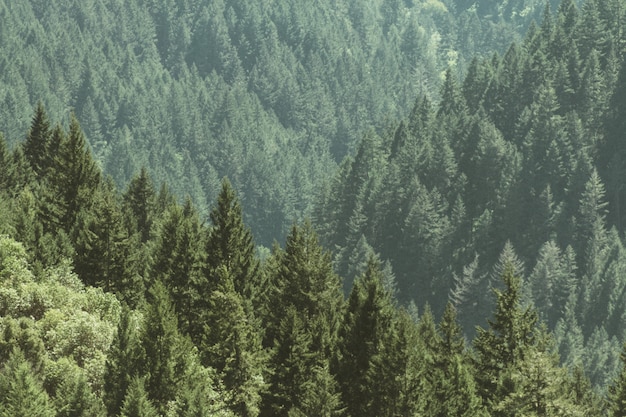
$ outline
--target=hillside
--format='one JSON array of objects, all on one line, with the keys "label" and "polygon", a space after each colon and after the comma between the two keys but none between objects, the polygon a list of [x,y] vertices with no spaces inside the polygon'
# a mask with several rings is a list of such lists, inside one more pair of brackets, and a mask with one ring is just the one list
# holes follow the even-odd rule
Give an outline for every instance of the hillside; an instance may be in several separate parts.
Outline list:
[{"label": "hillside", "polygon": [[5,22],[0,31],[0,129],[12,144],[21,139],[29,127],[31,112],[40,99],[53,119],[69,121],[69,110],[76,112],[99,165],[122,187],[145,165],[157,183],[167,182],[179,199],[189,195],[205,215],[214,200],[221,178],[228,175],[246,203],[246,218],[260,243],[266,246],[284,238],[291,222],[310,213],[314,194],[321,180],[336,170],[336,163],[353,150],[365,131],[381,131],[389,122],[406,116],[416,96],[425,94],[436,101],[444,70],[451,66],[464,73],[472,57],[502,52],[544,8],[537,2],[524,2],[525,18],[504,16],[482,20],[478,10],[455,10],[455,2],[328,0],[314,2],[272,1],[259,5],[246,1],[131,0],[114,2],[58,0],[48,1],[4,0],[0,2],[0,21]]},{"label": "hillside", "polygon": [[[459,309],[466,334],[473,334],[476,323],[483,325],[493,307],[486,296],[495,284],[492,269],[504,247],[514,251],[520,258],[519,274],[526,276],[526,301],[536,307],[550,328],[555,331],[564,362],[584,364],[596,383],[604,379],[614,366],[617,348],[626,337],[624,324],[626,299],[624,236],[624,101],[626,74],[622,20],[625,12],[622,3],[589,1],[579,10],[572,1],[564,1],[553,16],[548,14],[539,27],[533,27],[522,43],[513,43],[504,55],[472,61],[462,82],[454,72],[448,72],[438,104],[425,97],[416,99],[411,115],[381,135],[369,135],[361,143],[355,156],[346,160],[336,178],[327,185],[315,215],[324,244],[336,249],[338,272],[347,279],[347,289],[356,273],[355,267],[371,249],[393,265],[400,300],[430,305],[439,316],[449,299]],[[598,352],[606,352],[599,362]]]}]

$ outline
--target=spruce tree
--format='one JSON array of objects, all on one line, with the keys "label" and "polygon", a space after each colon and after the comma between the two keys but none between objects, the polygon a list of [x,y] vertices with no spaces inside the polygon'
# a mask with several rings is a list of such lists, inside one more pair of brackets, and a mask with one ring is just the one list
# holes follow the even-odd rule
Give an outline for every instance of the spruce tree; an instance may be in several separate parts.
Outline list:
[{"label": "spruce tree", "polygon": [[[389,293],[385,290],[382,282],[383,278],[378,260],[370,258],[367,269],[356,281],[349,298],[347,309],[340,333],[339,356],[335,373],[337,377],[348,415],[375,416],[394,400],[388,396],[388,389],[393,389],[393,386],[384,386],[394,377],[394,370],[381,365],[391,358],[384,356],[399,346],[399,338],[395,324],[395,311],[393,301]],[[394,394],[401,395],[401,391]]]},{"label": "spruce tree", "polygon": [[255,254],[255,247],[250,229],[244,224],[242,208],[229,181],[225,178],[222,183],[222,188],[218,197],[216,205],[212,210],[210,214],[212,225],[206,244],[206,269],[205,273],[209,286],[216,286],[218,278],[213,275],[222,266],[226,267],[234,277],[234,289],[246,299],[256,303],[257,293],[260,289],[259,276],[259,263]]},{"label": "spruce tree", "polygon": [[50,145],[52,133],[49,119],[42,102],[38,101],[32,120],[31,125],[26,140],[23,144],[23,150],[24,154],[36,176],[39,179],[43,178],[49,168],[54,157],[50,152]]},{"label": "spruce tree", "polygon": [[160,281],[156,281],[152,286],[149,292],[148,303],[145,309],[144,325],[140,341],[145,350],[145,357],[146,391],[150,399],[160,411],[164,410],[168,402],[175,399],[177,390],[183,380],[184,364],[185,356],[189,354],[190,348],[178,330],[178,323],[175,311],[165,285]]},{"label": "spruce tree", "polygon": [[119,416],[122,417],[158,417],[159,415],[155,406],[153,405],[148,397],[144,384],[144,379],[136,376],[132,378],[132,379],[128,388]]},{"label": "spruce tree", "polygon": [[487,404],[497,400],[497,382],[500,377],[500,373],[522,360],[528,352],[529,348],[535,343],[535,327],[538,319],[536,313],[532,308],[523,306],[522,302],[520,268],[516,263],[516,258],[511,248],[505,250],[497,269],[505,288],[492,290],[496,297],[496,305],[493,319],[488,321],[488,329],[479,328],[473,344],[477,355],[475,364],[477,372],[476,376],[479,394]]},{"label": "spruce tree", "polygon": [[49,212],[50,229],[58,227],[69,233],[75,223],[80,211],[88,208],[99,183],[101,174],[99,169],[92,157],[77,119],[73,114],[70,119],[69,131],[67,137],[62,138],[48,179],[49,192],[44,210]]},{"label": "spruce tree", "polygon": [[626,416],[626,344],[624,346],[620,356],[621,362],[621,369],[618,376],[609,388],[608,401],[608,406],[609,416],[614,417],[622,417]]},{"label": "spruce tree", "polygon": [[320,246],[317,236],[310,222],[306,221],[302,226],[294,225],[287,239],[285,250],[279,255],[277,269],[273,278],[276,289],[277,298],[268,301],[279,307],[274,309],[275,315],[269,324],[270,330],[281,320],[284,309],[293,306],[299,313],[306,324],[312,326],[309,330],[313,336],[313,350],[320,352],[325,358],[330,358],[334,352],[340,319],[339,315],[343,301],[340,280],[333,270],[330,254]]},{"label": "spruce tree", "polygon": [[128,307],[124,307],[121,313],[116,334],[114,338],[108,354],[103,378],[104,382],[103,386],[104,390],[103,397],[109,415],[118,415],[123,405],[124,399],[133,379],[143,373],[145,357],[145,352],[140,344],[139,325],[135,316]]},{"label": "spruce tree", "polygon": [[8,360],[3,365],[0,376],[0,417],[51,417],[55,416],[55,411],[50,401],[48,396],[41,383],[38,375],[34,375],[30,363],[25,359],[23,354],[19,348],[15,348]]},{"label": "spruce tree", "polygon": [[131,230],[139,232],[141,243],[146,243],[150,238],[155,215],[155,208],[156,192],[146,168],[142,167],[140,173],[131,180],[124,194],[123,199],[124,210],[131,218],[132,226]]},{"label": "spruce tree", "polygon": [[265,353],[262,347],[262,333],[260,329],[260,324],[245,308],[245,300],[234,288],[234,278],[226,266],[222,266],[217,270],[219,282],[217,287],[208,297],[208,311],[204,317],[205,335],[200,344],[201,356],[205,365],[212,367],[217,371],[229,398],[225,400],[234,414],[244,417],[255,417],[259,414],[260,396],[265,387],[263,372],[265,367]]}]

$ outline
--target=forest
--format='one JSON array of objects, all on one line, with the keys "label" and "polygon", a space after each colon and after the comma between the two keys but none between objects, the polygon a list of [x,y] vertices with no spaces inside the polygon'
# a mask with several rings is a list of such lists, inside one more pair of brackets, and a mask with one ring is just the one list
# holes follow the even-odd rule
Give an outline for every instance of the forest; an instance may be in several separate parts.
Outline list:
[{"label": "forest", "polygon": [[1,1],[0,26],[0,277],[0,416],[447,416],[626,416],[626,255],[624,244],[626,183],[626,4],[622,0],[490,1],[341,0],[312,2],[276,1],[257,5],[242,1],[199,0],[71,1]]}]

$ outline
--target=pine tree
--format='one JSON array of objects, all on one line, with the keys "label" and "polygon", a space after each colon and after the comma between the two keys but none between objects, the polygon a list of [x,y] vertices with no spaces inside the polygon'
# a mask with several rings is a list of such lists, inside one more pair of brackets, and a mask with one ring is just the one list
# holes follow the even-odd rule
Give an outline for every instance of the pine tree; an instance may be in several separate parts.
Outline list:
[{"label": "pine tree", "polygon": [[477,356],[475,365],[477,372],[476,376],[479,393],[487,404],[492,404],[498,402],[498,392],[497,382],[502,372],[508,368],[523,360],[529,349],[535,342],[535,327],[538,319],[535,310],[522,305],[521,280],[519,273],[520,266],[516,264],[516,258],[511,248],[507,246],[501,257],[501,262],[496,270],[499,274],[504,285],[504,290],[494,289],[496,300],[496,306],[493,320],[489,320],[487,329],[479,328],[474,343]]},{"label": "pine tree", "polygon": [[123,405],[125,397],[133,379],[142,374],[145,360],[145,353],[140,343],[139,325],[136,318],[127,307],[122,309],[116,335],[113,340],[106,362],[104,376],[104,389],[103,398],[109,415],[118,415]]},{"label": "pine tree", "polygon": [[7,361],[0,372],[0,412],[0,417],[51,417],[55,416],[55,411],[50,403],[49,398],[40,381],[38,376],[34,375],[32,371],[31,366],[26,360],[20,349],[16,348]]},{"label": "pine tree", "polygon": [[[340,334],[339,355],[336,374],[348,415],[375,416],[377,412],[382,412],[392,399],[386,396],[387,390],[393,390],[393,386],[384,386],[394,372],[380,366],[385,354],[399,345],[398,337],[394,324],[395,317],[394,304],[389,293],[384,289],[378,260],[371,258],[364,274],[357,279],[351,293]],[[401,392],[395,392],[399,396]]]},{"label": "pine tree", "polygon": [[122,215],[112,181],[109,179],[100,185],[93,195],[92,206],[90,210],[82,210],[77,217],[77,223],[74,228],[74,246],[76,250],[75,263],[76,271],[86,284],[94,286],[101,286],[107,291],[113,291],[130,300],[135,300],[143,294],[142,282],[129,264],[132,240],[123,226]]},{"label": "pine tree", "polygon": [[234,283],[234,278],[226,266],[222,266],[217,270],[219,282],[217,287],[208,297],[208,310],[204,318],[205,335],[200,344],[201,355],[205,364],[215,369],[223,383],[228,396],[227,403],[232,411],[237,415],[245,417],[256,417],[259,413],[260,394],[265,388],[263,373],[265,365],[265,353],[262,347],[262,334],[258,321],[245,308],[245,301],[240,293],[235,290]]},{"label": "pine tree", "polygon": [[175,399],[177,391],[183,380],[184,364],[185,358],[189,353],[190,347],[184,338],[179,334],[177,318],[166,287],[162,282],[156,280],[149,292],[148,305],[146,306],[144,326],[140,340],[142,345],[145,349],[145,357],[146,391],[150,399],[159,411],[164,410],[168,402]]},{"label": "pine tree", "polygon": [[65,375],[66,379],[60,384],[55,393],[54,402],[57,412],[56,417],[106,417],[106,409],[101,399],[97,397],[91,388],[84,373],[80,373],[76,375]]},{"label": "pine tree", "polygon": [[84,135],[76,118],[73,114],[70,120],[69,135],[61,140],[48,180],[49,193],[44,210],[49,212],[49,221],[51,230],[58,227],[69,233],[76,222],[78,215],[81,210],[87,209],[100,182],[101,173],[91,155],[86,143]]},{"label": "pine tree", "polygon": [[340,281],[339,277],[334,273],[330,254],[320,246],[317,236],[310,222],[306,221],[302,226],[294,225],[288,237],[284,251],[278,254],[278,260],[277,269],[273,278],[274,282],[276,299],[267,300],[279,308],[273,308],[274,314],[270,319],[268,332],[270,337],[273,331],[282,318],[285,310],[292,305],[298,311],[302,320],[310,326],[309,330],[313,336],[313,350],[319,352],[327,358],[331,357],[334,351],[339,323],[339,315],[343,300]]},{"label": "pine tree", "polygon": [[613,384],[609,387],[608,404],[609,415],[612,417],[621,417],[626,416],[626,345],[625,345],[620,356],[622,368],[618,377],[614,380]]},{"label": "pine tree", "polygon": [[229,270],[234,279],[235,290],[246,299],[256,304],[257,297],[256,292],[260,290],[259,276],[259,263],[255,254],[255,247],[250,229],[243,222],[243,214],[241,206],[228,180],[224,178],[221,191],[218,197],[216,205],[210,214],[212,225],[206,245],[207,263],[205,274],[208,280],[208,286],[217,284],[217,278],[212,276],[219,267],[224,266]]},{"label": "pine tree", "polygon": [[204,230],[200,222],[198,214],[188,198],[183,208],[173,203],[163,215],[157,230],[155,244],[153,245],[151,273],[152,280],[159,280],[166,284],[168,289],[178,317],[181,333],[189,335],[197,345],[202,337],[204,324],[202,317],[207,308],[206,299],[210,293],[203,285],[205,281],[202,272],[203,260],[205,256],[203,249],[204,243],[203,236]]},{"label": "pine tree", "polygon": [[50,145],[52,133],[48,116],[42,102],[39,101],[36,108],[26,140],[23,145],[23,152],[35,174],[38,179],[43,178],[50,167],[54,154],[50,154]]},{"label": "pine tree", "polygon": [[153,405],[148,397],[144,384],[144,379],[136,376],[131,379],[131,381],[126,394],[123,405],[120,412],[120,417],[158,417],[159,415],[155,406]]},{"label": "pine tree", "polygon": [[156,192],[149,176],[146,168],[142,167],[140,173],[131,180],[124,194],[123,199],[125,209],[124,212],[132,215],[132,230],[136,231],[140,234],[141,242],[146,243],[150,238],[155,215],[155,208]]}]

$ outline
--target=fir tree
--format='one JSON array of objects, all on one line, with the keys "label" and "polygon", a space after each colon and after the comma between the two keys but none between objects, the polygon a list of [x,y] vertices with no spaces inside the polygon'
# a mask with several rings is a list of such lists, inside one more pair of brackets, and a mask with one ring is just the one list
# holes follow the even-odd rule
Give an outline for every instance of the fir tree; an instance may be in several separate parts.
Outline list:
[{"label": "fir tree", "polygon": [[16,348],[7,361],[0,372],[0,412],[0,417],[51,417],[55,416],[55,411],[50,402],[48,395],[43,388],[38,376],[34,375],[30,364],[26,360],[20,349]]},{"label": "fir tree", "polygon": [[32,119],[31,126],[26,139],[23,145],[23,150],[24,154],[36,176],[39,179],[43,178],[49,168],[54,157],[50,152],[50,145],[52,133],[49,120],[47,114],[41,101],[39,101]]},{"label": "fir tree", "polygon": [[127,307],[122,309],[116,335],[113,340],[106,362],[104,376],[104,390],[103,399],[107,408],[109,415],[118,415],[123,405],[124,400],[132,380],[143,373],[145,357],[145,353],[140,343],[139,325],[136,318]]},{"label": "fir tree", "polygon": [[216,205],[210,213],[212,225],[206,245],[207,262],[205,274],[208,280],[208,285],[213,286],[217,284],[217,278],[212,275],[222,266],[226,267],[233,276],[235,290],[246,299],[255,303],[257,298],[256,292],[259,291],[259,263],[255,255],[255,247],[250,229],[243,222],[243,214],[241,206],[228,180],[224,178],[221,191],[218,197]]},{"label": "fir tree", "polygon": [[142,167],[140,173],[131,180],[123,197],[123,201],[126,213],[130,214],[132,218],[132,230],[139,232],[141,243],[146,243],[150,238],[155,215],[155,207],[156,192],[149,176],[146,168]]},{"label": "fir tree", "polygon": [[158,417],[159,415],[155,406],[153,405],[148,397],[144,384],[144,379],[136,376],[131,380],[120,413],[120,417]]},{"label": "fir tree", "polygon": [[609,387],[608,404],[608,409],[610,417],[622,417],[626,416],[626,345],[625,345],[620,356],[622,369],[621,370],[618,377],[614,380],[613,384]]}]

